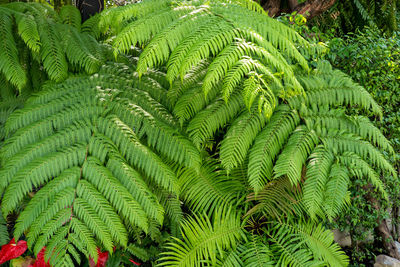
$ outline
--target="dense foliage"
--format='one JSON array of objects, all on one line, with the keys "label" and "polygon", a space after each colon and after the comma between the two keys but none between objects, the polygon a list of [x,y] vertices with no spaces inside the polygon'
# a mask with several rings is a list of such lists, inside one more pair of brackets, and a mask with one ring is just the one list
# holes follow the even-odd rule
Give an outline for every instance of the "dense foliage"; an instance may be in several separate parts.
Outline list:
[{"label": "dense foliage", "polygon": [[[107,10],[89,21],[98,27],[80,25],[78,15],[70,6],[54,16],[54,27],[70,29],[59,37],[61,50],[46,50],[46,39],[40,35],[22,34],[11,25],[19,25],[18,16],[26,16],[35,23],[42,23],[35,5],[18,3],[0,8],[15,11],[6,13],[4,25],[12,45],[21,39],[22,48],[11,51],[9,57],[0,60],[4,77],[1,85],[13,100],[27,91],[20,72],[13,72],[8,60],[13,59],[22,66],[19,56],[24,48],[36,64],[43,66],[46,82],[34,85],[34,95],[26,94],[18,106],[4,110],[4,142],[0,149],[0,173],[1,211],[5,218],[16,217],[12,237],[26,239],[29,248],[36,256],[45,248],[44,259],[54,266],[70,266],[81,264],[85,258],[97,261],[100,251],[108,251],[115,262],[125,262],[119,251],[124,251],[138,261],[165,266],[347,266],[348,258],[333,240],[333,234],[323,226],[338,216],[349,203],[353,181],[366,181],[374,186],[380,197],[387,199],[388,192],[380,177],[382,173],[396,177],[396,171],[385,156],[395,155],[391,144],[366,116],[382,117],[382,109],[365,89],[325,61],[317,59],[324,47],[308,42],[294,30],[271,18],[254,2],[245,0],[231,1],[148,1]],[[39,35],[38,52],[55,56],[50,63],[36,53],[29,44]],[[83,38],[89,38],[104,55],[92,54]],[[56,75],[50,74],[63,56],[66,66]],[[104,63],[109,49],[113,49],[115,59]],[[0,220],[0,238],[8,237],[4,225]],[[104,45],[94,40],[101,35]],[[85,32],[84,27],[93,30],[91,35]],[[78,48],[74,40],[82,42]],[[9,100],[2,96],[2,104]],[[86,60],[98,62],[94,65]],[[65,37],[72,33],[74,38]]]},{"label": "dense foliage", "polygon": [[[350,75],[370,92],[380,105],[384,106],[382,120],[377,120],[373,123],[387,136],[397,153],[389,158],[398,173],[400,169],[400,115],[399,111],[400,99],[400,70],[399,66],[400,60],[400,37],[396,34],[389,37],[383,37],[375,31],[367,29],[341,39],[333,39],[330,44],[331,53],[329,58],[332,63]],[[351,189],[353,199],[351,208],[341,216],[338,222],[338,227],[350,232],[355,244],[352,253],[353,261],[358,262],[372,262],[376,254],[384,252],[379,244],[381,240],[374,230],[383,219],[391,220],[391,234],[396,241],[400,236],[398,216],[400,204],[398,196],[400,186],[398,180],[386,174],[381,177],[387,185],[390,201],[385,201],[373,193],[363,181],[358,181]],[[376,210],[366,199],[372,194],[381,203],[382,209]],[[366,242],[367,236],[374,232],[375,244]]]}]

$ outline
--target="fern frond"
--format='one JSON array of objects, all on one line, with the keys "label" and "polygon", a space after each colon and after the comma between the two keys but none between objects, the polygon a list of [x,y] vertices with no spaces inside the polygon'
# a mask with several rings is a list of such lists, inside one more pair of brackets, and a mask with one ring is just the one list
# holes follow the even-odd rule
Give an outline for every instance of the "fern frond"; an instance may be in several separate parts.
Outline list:
[{"label": "fern frond", "polygon": [[369,119],[363,116],[349,116],[345,114],[345,110],[339,109],[332,109],[322,106],[317,108],[314,104],[309,108],[301,108],[300,110],[301,116],[305,121],[308,127],[313,128],[323,127],[329,129],[335,129],[355,134],[377,146],[389,152],[393,153],[393,149],[390,143],[377,127],[373,125]]},{"label": "fern frond", "polygon": [[204,163],[199,172],[197,173],[190,169],[183,169],[179,172],[178,177],[182,193],[182,197],[189,206],[196,212],[202,211],[208,214],[212,214],[214,210],[220,207],[235,207],[245,189],[241,183],[232,176],[226,176],[215,161],[209,161]]},{"label": "fern frond", "polygon": [[250,186],[254,189],[255,192],[259,192],[272,177],[273,162],[275,158],[279,153],[287,139],[299,122],[299,117],[296,111],[292,110],[287,105],[280,105],[277,109],[267,125],[255,139],[254,144],[249,153],[248,176]]},{"label": "fern frond", "polygon": [[282,216],[282,215],[288,218],[292,216],[300,216],[303,212],[304,209],[303,204],[301,201],[302,197],[298,188],[294,187],[291,182],[288,178],[280,178],[271,181],[260,191],[256,194],[252,193],[246,197],[248,201],[258,201],[246,214],[246,216],[250,216],[254,214],[263,214],[266,216],[278,219],[279,220]]},{"label": "fern frond", "polygon": [[56,25],[50,23],[44,20],[39,20],[41,28],[39,32],[42,45],[40,53],[41,60],[43,61],[43,66],[50,78],[55,81],[62,81],[67,77],[68,67],[60,42],[61,38],[58,33]]},{"label": "fern frond", "polygon": [[18,33],[21,37],[22,39],[33,52],[38,53],[40,49],[41,44],[40,43],[40,36],[38,31],[37,24],[33,16],[27,15],[16,16],[16,21],[18,28]]},{"label": "fern frond", "polygon": [[12,32],[12,28],[13,24],[12,17],[4,10],[0,8],[0,33],[2,37],[0,43],[0,50],[2,51],[0,54],[0,70],[8,80],[20,90],[23,88],[27,81],[26,75],[19,61],[18,52]]},{"label": "fern frond", "polygon": [[228,105],[221,97],[209,105],[203,110],[196,115],[189,123],[187,129],[189,136],[193,141],[196,146],[201,146],[207,139],[212,138],[216,131],[223,126],[232,119],[235,115],[239,113],[243,106],[242,96],[237,93],[231,97]]},{"label": "fern frond", "polygon": [[255,138],[265,125],[268,120],[265,115],[254,109],[250,111],[246,110],[232,122],[221,144],[220,153],[220,157],[222,166],[229,172],[243,163],[248,153],[249,149],[253,143]]},{"label": "fern frond", "polygon": [[0,244],[1,246],[7,244],[9,241],[9,234],[8,234],[6,222],[1,212],[0,213]]},{"label": "fern frond", "polygon": [[348,150],[338,157],[340,161],[343,165],[347,166],[351,175],[360,179],[365,179],[366,176],[372,184],[382,193],[383,197],[388,198],[387,192],[386,192],[384,183],[382,181],[379,176],[369,164],[365,161],[358,155]]},{"label": "fern frond", "polygon": [[322,203],[322,207],[327,216],[330,221],[337,216],[341,211],[345,205],[349,204],[349,194],[347,190],[349,182],[350,182],[349,175],[347,168],[338,164],[335,164],[331,166],[330,176],[326,185],[326,189],[324,193],[324,199]]},{"label": "fern frond", "polygon": [[[286,249],[292,249],[297,247],[295,246],[301,246],[305,245],[313,252],[313,256],[316,260],[320,260],[331,266],[348,266],[348,257],[340,249],[338,244],[334,243],[333,234],[330,230],[326,230],[321,224],[315,224],[311,222],[306,222],[304,223],[291,224],[285,223],[278,223],[273,227],[274,231],[273,233],[283,235],[285,232],[287,236],[281,241],[286,241]],[[285,265],[293,262],[295,267],[297,262],[302,262],[300,257],[304,258],[304,266],[312,265],[312,262],[306,263],[307,256],[310,255],[305,250],[303,255],[297,252],[293,256],[287,255],[280,258],[280,263]],[[298,257],[298,259],[294,258]]]},{"label": "fern frond", "polygon": [[334,133],[327,133],[326,138],[325,136],[321,137],[322,142],[329,148],[340,153],[347,152],[345,151],[353,152],[366,161],[375,166],[383,170],[387,171],[396,177],[397,173],[391,164],[387,161],[382,153],[370,143],[366,141],[361,140],[353,136],[332,132]]},{"label": "fern frond", "polygon": [[182,232],[183,240],[176,239],[167,245],[168,252],[164,252],[160,260],[159,266],[202,266],[202,262],[208,260],[212,263],[216,262],[217,255],[221,253],[222,250],[229,249],[235,246],[239,240],[244,238],[243,233],[238,216],[232,211],[228,209],[219,209],[214,213],[213,220],[206,216],[196,216],[189,218],[182,223]]},{"label": "fern frond", "polygon": [[329,176],[334,159],[334,154],[321,145],[318,145],[315,149],[311,155],[308,164],[307,163],[306,178],[303,190],[303,198],[304,204],[307,210],[311,217],[315,217],[316,214],[320,214],[321,210],[321,205],[323,201],[323,193],[329,178]]},{"label": "fern frond", "polygon": [[319,106],[357,106],[363,108],[364,110],[371,111],[375,114],[381,117],[382,115],[382,109],[365,89],[351,80],[348,76],[338,70],[331,71],[326,74],[318,74],[319,70],[318,69],[314,72],[318,75],[314,75],[303,77],[297,77],[306,92],[306,96],[299,95],[289,98],[290,105],[294,107],[300,108],[303,102],[308,105],[315,104]]},{"label": "fern frond", "polygon": [[319,142],[317,134],[312,130],[311,131],[303,126],[298,126],[293,132],[293,134],[289,138],[287,143],[278,158],[273,169],[275,177],[279,177],[284,175],[288,175],[287,176],[293,185],[298,184],[302,177],[302,172],[303,166],[310,153]]},{"label": "fern frond", "polygon": [[240,249],[242,250],[240,254],[241,258],[243,261],[243,266],[256,267],[262,267],[260,266],[270,267],[275,266],[272,253],[269,247],[266,243],[261,237],[251,234],[250,240],[245,244],[241,245]]},{"label": "fern frond", "polygon": [[66,5],[62,6],[59,12],[59,14],[60,18],[63,23],[63,24],[67,24],[72,26],[76,28],[79,32],[81,29],[81,15],[79,11],[75,6],[69,5]]}]

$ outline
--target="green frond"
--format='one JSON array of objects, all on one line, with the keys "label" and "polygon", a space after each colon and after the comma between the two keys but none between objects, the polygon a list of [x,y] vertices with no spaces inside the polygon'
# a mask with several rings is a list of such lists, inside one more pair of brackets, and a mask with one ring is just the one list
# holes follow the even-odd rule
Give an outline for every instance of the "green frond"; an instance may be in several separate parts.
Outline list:
[{"label": "green frond", "polygon": [[76,145],[58,152],[50,153],[43,157],[35,159],[21,168],[17,174],[13,178],[13,179],[5,191],[2,203],[2,210],[4,214],[8,214],[17,207],[18,204],[27,193],[32,191],[32,187],[38,187],[53,177],[59,175],[64,170],[83,162],[85,158],[86,147],[82,145]]},{"label": "green frond", "polygon": [[80,28],[81,28],[81,32],[84,33],[90,34],[92,36],[96,39],[97,39],[100,37],[101,33],[99,26],[100,18],[101,17],[100,13],[98,13],[92,16],[84,22],[82,24]]},{"label": "green frond", "polygon": [[187,129],[189,136],[192,140],[195,145],[199,147],[205,142],[209,139],[212,138],[216,131],[226,125],[235,115],[239,113],[243,106],[242,98],[240,94],[236,92],[230,99],[228,104],[221,98],[217,99],[196,115],[189,123]]},{"label": "green frond", "polygon": [[[113,42],[113,45],[116,50],[115,53],[116,54],[120,52],[125,52],[129,51],[130,47],[137,44],[141,45],[146,41],[150,39],[153,34],[158,32],[175,19],[186,13],[191,10],[187,10],[180,8],[172,9],[168,7],[166,8],[159,9],[150,16],[147,16],[139,19],[127,25],[116,37]],[[147,72],[147,68],[140,68],[138,64],[138,70],[141,74],[143,70]],[[154,63],[146,66],[150,68],[156,65]]]},{"label": "green frond", "polygon": [[89,38],[84,38],[85,34],[81,34],[76,28],[65,25],[59,25],[58,30],[63,33],[64,38],[62,39],[63,49],[68,60],[73,66],[77,66],[85,70],[89,74],[97,72],[102,63],[98,55],[94,54],[93,52],[101,49],[100,45],[96,42],[92,42],[93,47],[91,50],[89,45],[90,43]]},{"label": "green frond", "polygon": [[61,44],[59,40],[62,40],[60,34],[56,25],[48,22],[44,20],[38,20],[40,23],[42,28],[39,32],[41,43],[42,44],[40,54],[41,59],[43,62],[43,66],[50,78],[51,79],[58,82],[63,80],[67,77],[68,69],[68,65],[64,55],[63,49]]},{"label": "green frond", "polygon": [[244,186],[240,182],[240,181],[231,176],[227,176],[215,161],[205,162],[198,173],[190,169],[183,169],[178,173],[178,177],[183,199],[195,212],[207,212],[207,214],[211,214],[216,209],[220,207],[235,207],[238,203],[241,195],[245,190]]},{"label": "green frond", "polygon": [[324,106],[328,105],[333,107],[340,106],[353,106],[361,108],[367,111],[371,111],[378,116],[382,116],[382,109],[365,89],[351,80],[347,75],[337,70],[331,71],[327,73],[319,74],[317,69],[314,75],[309,75],[302,77],[296,76],[306,92],[306,96],[299,95],[289,98],[290,105],[297,108],[301,107],[302,103],[309,105],[314,104],[320,106]]},{"label": "green frond", "polygon": [[203,80],[209,66],[208,62],[206,61],[205,61],[200,64],[199,64],[195,67],[188,73],[184,76],[183,80],[177,80],[173,82],[170,88],[167,93],[168,100],[169,98],[173,104],[179,99],[181,95],[191,88],[198,87],[199,87],[201,81]]},{"label": "green frond", "polygon": [[143,17],[155,11],[163,8],[171,4],[171,0],[157,0],[153,1],[144,1],[138,4],[132,5],[126,5],[118,8],[118,9],[114,8],[106,9],[105,12],[102,12],[100,22],[100,26],[103,31],[107,31],[110,26],[117,26],[121,24],[125,20],[130,19],[133,17]]},{"label": "green frond", "polygon": [[215,99],[218,93],[220,88],[216,86],[205,96],[199,84],[195,84],[195,85],[189,88],[184,92],[181,95],[174,105],[173,113],[180,119],[181,124],[186,121],[189,120],[205,108],[209,103]]},{"label": "green frond", "polygon": [[82,167],[82,175],[90,182],[101,192],[120,214],[132,224],[138,226],[146,232],[148,229],[148,222],[146,214],[142,207],[112,174],[107,168],[103,167],[97,159],[89,156]]},{"label": "green frond", "polygon": [[58,176],[44,186],[43,186],[41,190],[37,192],[19,216],[16,222],[14,233],[14,236],[18,239],[31,225],[39,216],[39,215],[43,213],[53,200],[55,195],[59,193],[62,190],[68,187],[75,188],[77,183],[80,175],[80,170],[77,166],[66,170]]},{"label": "green frond", "polygon": [[40,50],[40,36],[38,31],[37,24],[33,16],[27,15],[16,16],[16,21],[18,28],[18,33],[19,35],[26,44],[33,52],[38,53]]},{"label": "green frond", "polygon": [[290,217],[295,215],[299,216],[303,213],[304,207],[302,206],[300,190],[296,187],[292,185],[291,181],[287,178],[280,178],[271,181],[260,191],[256,194],[252,193],[246,197],[248,201],[258,201],[252,208],[248,210],[246,216],[250,216],[254,214],[263,214],[266,216],[279,219],[283,216]]},{"label": "green frond", "polygon": [[397,178],[397,172],[380,151],[370,143],[354,136],[350,135],[343,134],[335,132],[331,133],[327,133],[326,136],[321,137],[322,141],[327,148],[337,152],[338,153],[342,153],[348,151],[353,152],[363,159],[382,170],[387,171]]},{"label": "green frond", "polygon": [[8,234],[6,222],[1,212],[0,213],[0,244],[1,246],[7,244],[9,241],[9,234]]},{"label": "green frond", "polygon": [[347,168],[338,164],[333,164],[331,167],[330,176],[326,184],[326,188],[324,194],[324,199],[322,203],[322,207],[329,220],[331,220],[340,214],[340,213],[345,206],[349,204],[350,200],[349,197],[348,186],[350,182],[349,174]]},{"label": "green frond", "polygon": [[0,73],[1,71],[9,82],[14,85],[20,90],[26,85],[27,79],[25,72],[21,65],[19,61],[18,52],[12,32],[13,23],[12,16],[2,9],[0,9],[0,34],[2,37],[0,41],[0,50],[2,51],[0,54]]},{"label": "green frond", "polygon": [[243,261],[243,266],[254,267],[270,267],[275,266],[272,253],[266,241],[259,236],[252,234],[248,241],[248,242],[240,246],[241,251],[240,256]]},{"label": "green frond", "polygon": [[250,186],[254,189],[255,192],[259,192],[263,188],[267,181],[272,179],[272,175],[273,163],[292,131],[294,130],[299,122],[299,117],[297,112],[284,105],[277,106],[278,107],[268,123],[256,138],[252,147],[249,153],[248,176]]},{"label": "green frond", "polygon": [[152,178],[158,184],[170,192],[179,192],[175,175],[169,167],[153,152],[147,147],[140,142],[133,130],[126,126],[122,121],[115,117],[112,117],[108,119],[99,118],[98,123],[99,131],[103,134],[110,137],[110,138],[118,147],[121,153],[127,160],[131,164],[144,171],[148,177]]},{"label": "green frond", "polygon": [[293,230],[293,226],[291,223],[290,225],[282,223],[275,222],[269,227],[266,233],[268,237],[268,241],[270,242],[270,249],[272,253],[275,257],[275,261],[277,266],[294,266],[298,267],[303,266],[312,266],[313,263],[312,258],[312,252],[304,246],[304,239],[292,232]]},{"label": "green frond", "polygon": [[141,247],[134,244],[129,244],[128,248],[127,246],[127,251],[143,261],[148,261],[149,259],[149,254],[146,250]]},{"label": "green frond", "polygon": [[[175,35],[181,34],[180,39],[178,36],[178,41],[181,41],[176,43],[174,48],[171,52],[167,64],[167,79],[171,82],[178,78],[180,73],[180,69],[188,53],[193,45],[201,41],[203,36],[206,35],[209,29],[213,29],[218,28],[218,23],[224,22],[223,19],[217,17],[213,17],[209,15],[207,6],[206,6],[194,11],[195,17],[195,24],[188,22],[188,25],[182,24],[187,27],[182,29],[177,27],[177,32]],[[196,25],[196,29],[191,29],[188,27],[194,27]],[[190,17],[184,19],[186,20],[191,19]],[[224,24],[227,28],[228,27],[225,22]],[[181,76],[181,80],[184,78]]]},{"label": "green frond", "polygon": [[155,195],[149,193],[151,191],[141,174],[135,170],[126,163],[121,156],[117,155],[111,155],[107,163],[107,167],[122,184],[130,193],[143,207],[146,212],[152,219],[156,219],[162,225],[164,215],[164,211],[162,207],[159,203]]},{"label": "green frond", "polygon": [[287,143],[280,154],[273,168],[275,178],[285,175],[287,176],[293,185],[297,185],[301,181],[302,177],[303,166],[307,159],[309,155],[317,144],[320,143],[317,134],[312,130],[307,129],[307,127],[303,126],[298,126],[293,132],[293,133],[289,138]]},{"label": "green frond", "polygon": [[243,262],[240,258],[239,252],[235,249],[236,250],[231,250],[225,253],[224,253],[223,257],[217,259],[215,266],[222,267],[238,267],[243,266]]},{"label": "green frond", "polygon": [[388,198],[388,195],[385,189],[385,186],[379,176],[371,166],[363,159],[358,155],[348,150],[338,157],[341,164],[345,165],[349,170],[350,175],[356,177],[360,179],[365,179],[366,176],[370,182],[376,187],[376,189],[382,193],[383,197]]},{"label": "green frond", "polygon": [[386,151],[393,153],[393,149],[390,143],[384,135],[380,131],[367,117],[361,116],[350,116],[345,114],[345,110],[341,109],[331,109],[328,107],[317,107],[313,104],[310,109],[303,106],[300,110],[301,116],[305,121],[308,127],[314,129],[322,128],[331,129],[336,129],[340,131],[345,131],[359,136]]},{"label": "green frond", "polygon": [[[315,259],[323,262],[330,266],[348,266],[348,258],[344,252],[340,250],[340,246],[333,241],[333,233],[329,230],[325,229],[321,224],[316,224],[312,222],[305,222],[303,223],[276,223],[273,227],[275,234],[283,235],[286,234],[285,238],[280,239],[287,242],[285,243],[280,243],[286,245],[288,250],[295,248],[298,246],[305,246],[312,251],[312,254]],[[294,266],[301,262],[301,257],[305,256],[303,260],[306,260],[310,254],[304,251],[302,255],[297,252],[291,256],[287,254],[280,258],[280,263],[284,265],[294,263]],[[313,264],[313,262],[304,261],[304,265],[299,266],[309,266]],[[294,259],[298,256],[298,259]]]},{"label": "green frond", "polygon": [[202,262],[208,260],[212,263],[216,262],[217,255],[224,250],[228,250],[235,246],[239,240],[244,238],[239,218],[234,212],[229,209],[217,209],[213,215],[213,220],[206,216],[198,216],[190,217],[182,223],[182,232],[183,240],[175,238],[173,242],[168,243],[166,247],[167,251],[162,254],[158,266],[202,266]]},{"label": "green frond", "polygon": [[[116,53],[126,53],[135,45],[144,46],[143,52],[140,56],[137,67],[140,76],[149,69],[166,63],[167,78],[172,84],[179,76],[182,80],[185,75],[202,61],[211,58],[212,66],[207,73],[207,78],[203,86],[206,96],[210,89],[220,81],[224,80],[222,89],[224,97],[228,98],[236,86],[252,71],[256,71],[258,75],[262,76],[266,87],[251,94],[256,95],[260,94],[262,99],[260,105],[267,110],[274,106],[272,94],[268,87],[270,83],[281,84],[281,80],[275,76],[282,75],[288,92],[282,93],[282,96],[292,96],[303,92],[301,86],[294,76],[283,54],[295,60],[305,69],[309,69],[307,62],[297,49],[296,45],[310,47],[308,43],[295,31],[272,19],[266,14],[258,4],[247,1],[218,1],[210,2],[200,1],[184,3],[176,3],[168,2],[155,9],[151,5],[157,5],[158,1],[145,1],[147,2],[132,5],[117,10],[106,12],[101,23],[106,28],[114,28],[118,32],[112,43]],[[124,18],[128,23],[120,28],[116,22]],[[247,106],[252,106],[250,99]],[[139,6],[144,6],[143,12]],[[260,25],[270,25],[265,27]],[[255,29],[254,33],[250,30]]]},{"label": "green frond", "polygon": [[331,171],[331,167],[334,161],[334,156],[332,152],[327,150],[324,146],[320,145],[315,148],[313,152],[310,156],[308,164],[307,163],[306,177],[303,189],[303,201],[307,211],[313,219],[316,215],[321,213],[321,206],[323,203],[324,192],[327,183],[329,179],[329,175]]},{"label": "green frond", "polygon": [[254,109],[250,111],[246,110],[232,122],[221,144],[220,153],[220,157],[222,166],[229,172],[233,169],[244,163],[246,157],[249,149],[253,143],[255,138],[265,125],[267,124],[268,120],[264,114],[257,112],[259,111]]},{"label": "green frond", "polygon": [[79,11],[75,6],[69,5],[65,5],[63,6],[62,6],[59,12],[59,15],[61,20],[63,24],[67,24],[72,26],[76,28],[79,32],[81,29],[81,15]]},{"label": "green frond", "polygon": [[113,239],[119,242],[119,244],[126,248],[128,240],[128,234],[126,229],[121,219],[117,214],[114,209],[102,194],[91,184],[85,180],[81,180],[78,185],[76,190],[78,196],[85,199],[93,208],[96,212],[102,219],[109,229]]}]

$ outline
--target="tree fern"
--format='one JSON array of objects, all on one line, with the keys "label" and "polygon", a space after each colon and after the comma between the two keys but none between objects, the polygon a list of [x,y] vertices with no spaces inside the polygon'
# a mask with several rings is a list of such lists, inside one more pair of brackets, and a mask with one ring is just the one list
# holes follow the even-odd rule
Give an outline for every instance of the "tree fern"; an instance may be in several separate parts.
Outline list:
[{"label": "tree fern", "polygon": [[[50,11],[43,17],[38,16],[47,8],[33,4],[14,3],[0,8],[0,15],[5,9],[13,11],[1,17],[8,18],[12,29],[15,17],[19,36],[28,48],[22,49],[26,60],[34,60],[28,67],[43,66],[51,80],[62,81],[69,71],[93,73],[74,75],[62,82],[47,82],[25,102],[25,94],[18,105],[6,105],[17,98],[10,75],[1,70],[7,82],[1,83],[1,123],[4,142],[0,148],[0,177],[1,207],[4,217],[15,212],[18,216],[13,234],[16,239],[25,237],[31,250],[36,254],[46,247],[45,257],[53,266],[82,264],[80,254],[97,261],[98,251],[127,250],[133,257],[162,266],[313,266],[317,265],[344,266],[349,262],[333,241],[332,234],[322,226],[326,218],[331,221],[349,202],[347,190],[353,178],[368,179],[384,196],[386,192],[378,168],[396,174],[382,151],[393,152],[390,143],[363,114],[367,110],[380,117],[382,111],[365,89],[351,81],[349,77],[319,60],[316,68],[311,68],[302,54],[311,47],[294,31],[267,16],[254,1],[147,1],[108,10],[85,25],[78,25],[78,14],[69,6],[59,15]],[[110,52],[107,45],[99,45],[93,36],[100,36],[100,28],[107,43],[113,43],[115,60],[126,62],[102,64]],[[36,24],[37,31],[28,32],[26,25]],[[89,29],[100,18],[99,28]],[[40,25],[51,25],[49,29],[41,30]]]}]

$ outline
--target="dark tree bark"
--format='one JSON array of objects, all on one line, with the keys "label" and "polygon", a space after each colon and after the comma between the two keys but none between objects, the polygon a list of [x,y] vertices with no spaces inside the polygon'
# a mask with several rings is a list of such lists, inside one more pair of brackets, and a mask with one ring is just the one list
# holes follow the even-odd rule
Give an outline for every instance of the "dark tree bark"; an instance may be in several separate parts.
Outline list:
[{"label": "dark tree bark", "polygon": [[310,19],[321,14],[327,10],[332,7],[336,0],[308,0],[302,3],[299,3],[298,0],[265,0],[260,2],[264,9],[268,12],[270,16],[277,16],[283,13],[289,13],[296,12],[303,15],[308,19]]},{"label": "dark tree bark", "polygon": [[76,5],[77,7],[80,11],[82,19],[82,23],[97,13],[101,12],[104,8],[104,0],[77,0]]}]

